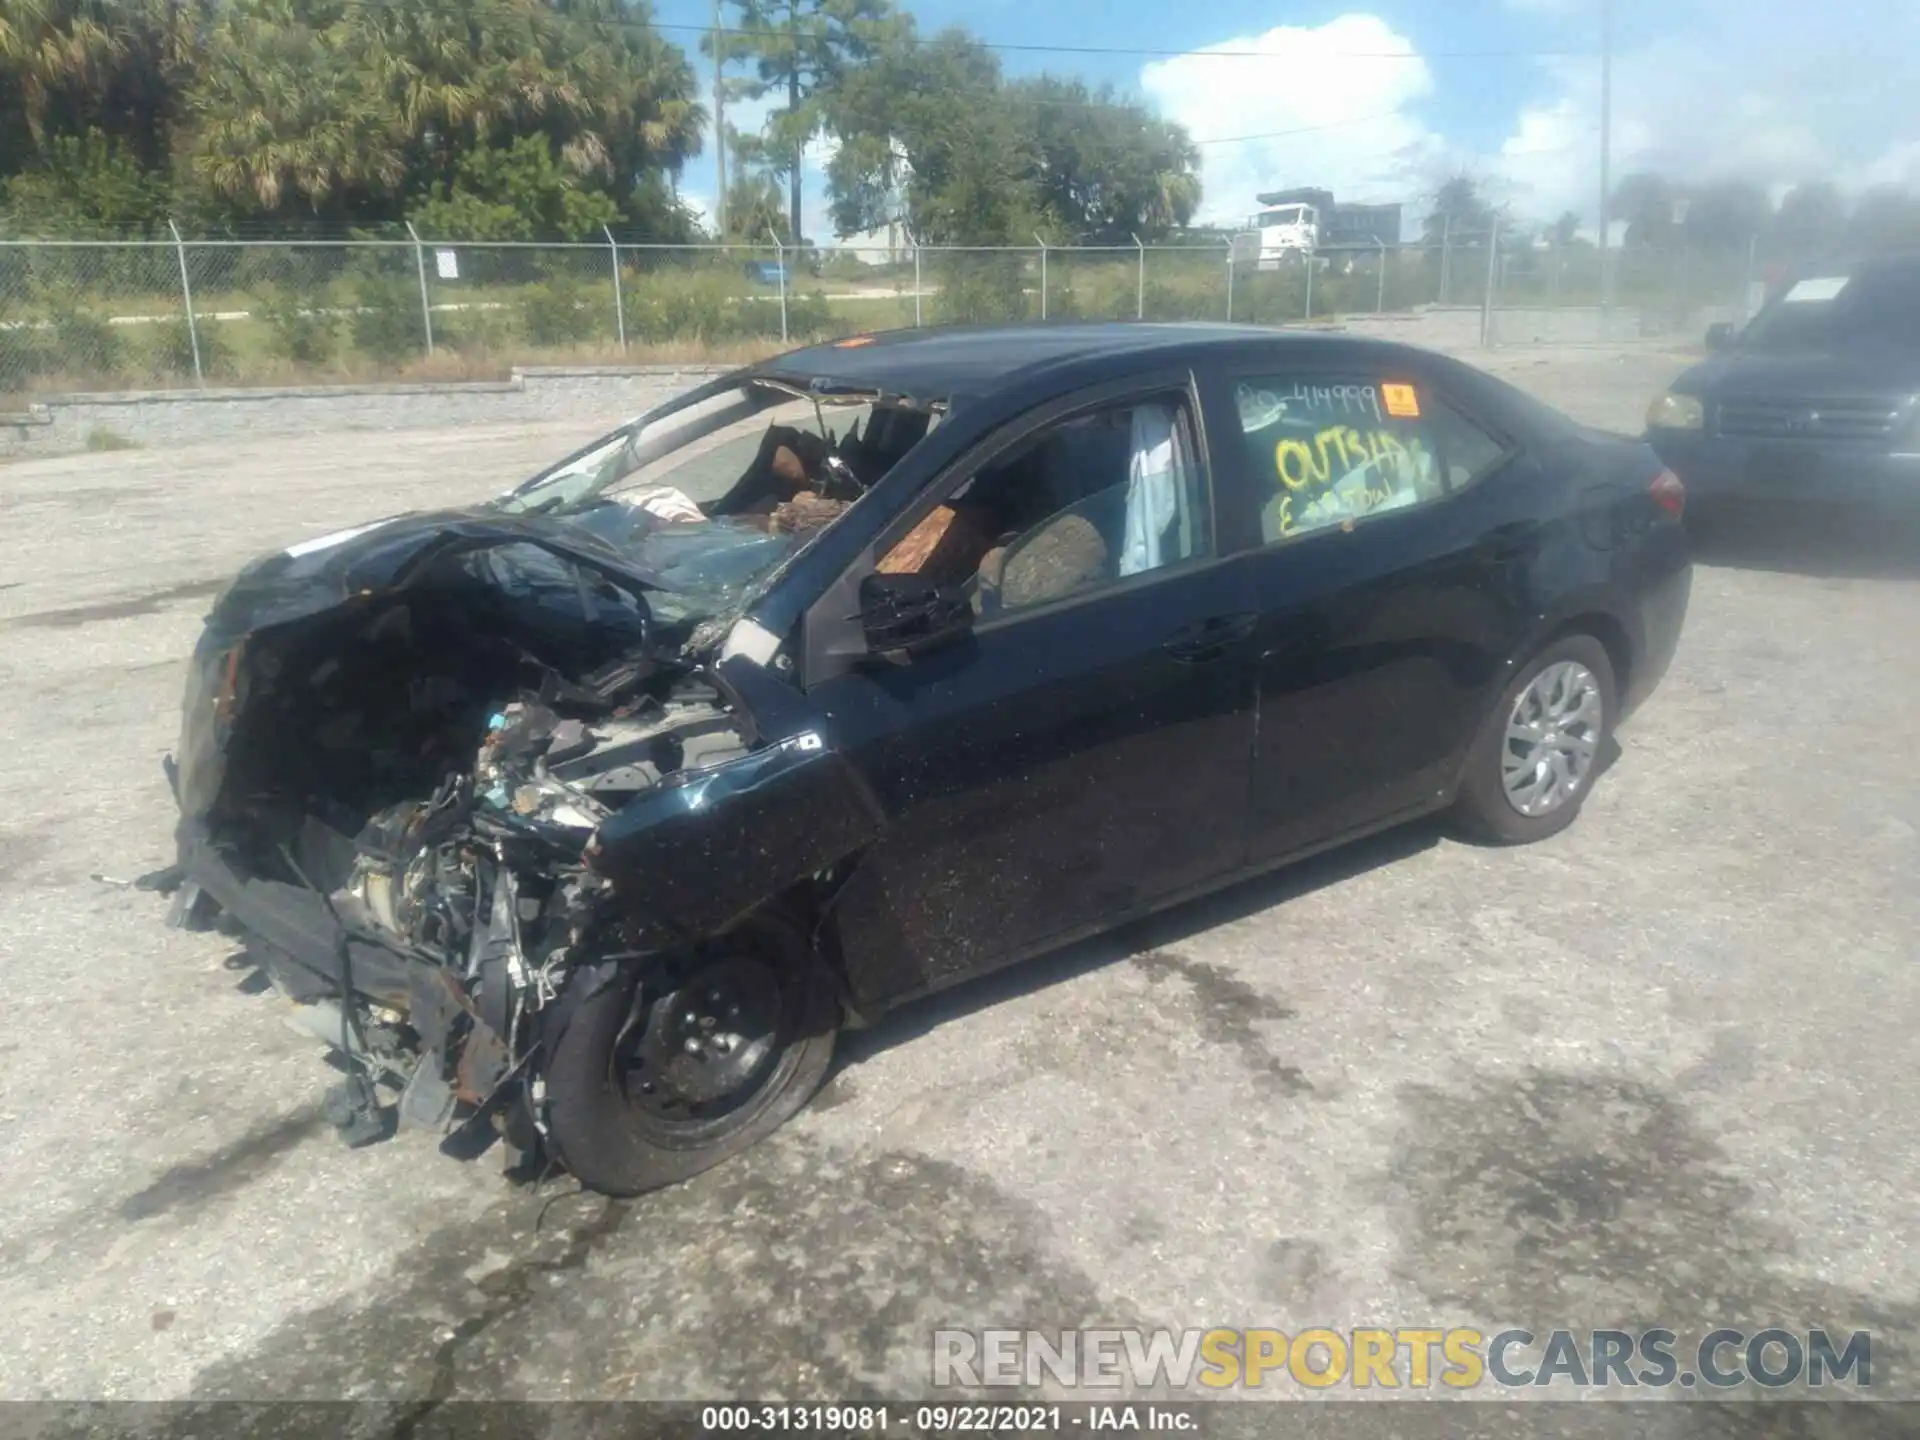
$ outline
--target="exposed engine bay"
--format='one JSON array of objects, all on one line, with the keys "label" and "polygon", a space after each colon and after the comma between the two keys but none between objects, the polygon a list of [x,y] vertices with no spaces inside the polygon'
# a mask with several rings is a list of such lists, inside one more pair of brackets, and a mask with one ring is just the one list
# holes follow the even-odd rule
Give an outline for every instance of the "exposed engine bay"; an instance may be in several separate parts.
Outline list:
[{"label": "exposed engine bay", "polygon": [[692,667],[653,650],[642,615],[603,595],[595,618],[568,635],[545,614],[493,613],[483,598],[485,563],[461,566],[464,583],[432,588],[280,636],[256,637],[244,723],[234,729],[223,830],[237,867],[316,891],[342,931],[402,956],[399,967],[362,966],[349,982],[369,1002],[362,1016],[340,1015],[336,975],[312,973],[298,957],[249,935],[250,954],[291,1001],[302,1027],[360,1057],[374,1078],[406,1090],[403,1120],[443,1124],[459,1104],[483,1108],[527,1046],[523,1016],[555,999],[579,945],[618,948],[617,929],[602,930],[597,908],[608,882],[589,873],[581,854],[602,820],[664,779],[743,757],[750,747],[718,690]]}]

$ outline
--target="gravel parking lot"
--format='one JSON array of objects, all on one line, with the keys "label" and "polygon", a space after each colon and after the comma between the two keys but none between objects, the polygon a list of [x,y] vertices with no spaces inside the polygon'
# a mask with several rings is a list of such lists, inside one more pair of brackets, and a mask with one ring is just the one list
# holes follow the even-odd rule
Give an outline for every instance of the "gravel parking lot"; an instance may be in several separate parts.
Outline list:
[{"label": "gravel parking lot", "polygon": [[[760,1150],[678,1189],[630,1203],[507,1184],[493,1158],[462,1166],[415,1135],[356,1153],[339,1147],[317,1110],[333,1071],[225,966],[229,942],[162,929],[160,899],[111,884],[170,861],[171,808],[158,763],[176,735],[180,666],[214,585],[251,554],[395,509],[487,495],[584,436],[577,426],[342,435],[29,461],[0,468],[0,1160],[0,1387],[7,1398],[356,1397],[397,1399],[913,1395],[925,1392],[935,1326],[1660,1325],[1683,1332],[1777,1324],[1875,1331],[1876,1390],[1920,1396],[1920,1246],[1920,1091],[1911,1057],[1920,1021],[1920,753],[1920,567],[1911,544],[1874,531],[1754,532],[1703,558],[1681,653],[1577,827],[1543,846],[1492,852],[1420,828],[1367,843],[936,1000],[855,1038],[815,1106]],[[1585,420],[1630,429],[1678,356],[1504,352],[1497,368]]]}]

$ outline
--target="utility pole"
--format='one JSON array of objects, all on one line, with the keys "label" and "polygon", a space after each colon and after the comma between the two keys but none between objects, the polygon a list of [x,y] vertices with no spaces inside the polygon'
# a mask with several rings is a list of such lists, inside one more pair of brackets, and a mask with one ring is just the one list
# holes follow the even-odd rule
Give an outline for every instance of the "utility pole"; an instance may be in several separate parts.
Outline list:
[{"label": "utility pole", "polygon": [[724,30],[722,22],[721,0],[714,0],[713,54],[714,58],[714,120],[718,187],[715,210],[718,238],[724,242],[727,234],[727,194],[726,151],[727,145],[725,121],[723,63]]},{"label": "utility pole", "polygon": [[[789,116],[791,120],[798,121],[801,100],[800,83],[801,48],[798,21],[798,0],[787,0],[789,39],[791,50],[791,68],[788,79]],[[796,246],[803,246],[802,213],[802,193],[805,137],[797,138],[789,180],[790,237]]]},{"label": "utility pole", "polygon": [[1612,0],[1599,0],[1601,13],[1601,44],[1600,193],[1598,247],[1602,330],[1603,337],[1611,334],[1613,291],[1609,259],[1612,65],[1613,30]]}]

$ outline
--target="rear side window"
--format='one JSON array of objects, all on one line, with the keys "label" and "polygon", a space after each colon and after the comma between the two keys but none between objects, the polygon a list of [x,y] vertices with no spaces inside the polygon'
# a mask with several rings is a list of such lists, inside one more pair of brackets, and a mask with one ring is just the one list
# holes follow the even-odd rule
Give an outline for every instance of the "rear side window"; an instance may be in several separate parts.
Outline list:
[{"label": "rear side window", "polygon": [[1237,382],[1236,413],[1259,495],[1263,540],[1270,545],[1332,527],[1348,528],[1375,515],[1431,503],[1473,480],[1504,457],[1501,445],[1415,382],[1335,375],[1249,378]]},{"label": "rear side window", "polygon": [[1507,446],[1442,400],[1430,395],[1422,395],[1420,430],[1434,445],[1441,460],[1450,491],[1460,490],[1489,474],[1506,460],[1511,452]]}]

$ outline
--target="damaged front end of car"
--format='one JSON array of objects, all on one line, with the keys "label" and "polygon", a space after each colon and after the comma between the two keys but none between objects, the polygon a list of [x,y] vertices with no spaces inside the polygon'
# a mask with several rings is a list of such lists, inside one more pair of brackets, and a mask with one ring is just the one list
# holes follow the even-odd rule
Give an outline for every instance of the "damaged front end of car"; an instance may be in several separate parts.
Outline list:
[{"label": "damaged front end of car", "polygon": [[[442,1131],[448,1151],[472,1155],[502,1136],[518,1161],[552,1158],[543,1081],[570,989],[708,942],[775,897],[831,889],[840,863],[871,836],[878,821],[856,778],[813,729],[770,736],[723,678],[711,606],[690,610],[626,553],[563,521],[460,512],[412,517],[273,556],[244,572],[216,604],[192,663],[180,746],[167,768],[181,811],[173,924],[227,929],[284,1000],[293,1025],[336,1049],[349,1075],[329,1103],[347,1141],[366,1144],[401,1123]],[[755,1076],[734,1062],[764,1039],[718,1015],[651,1084],[681,1082],[690,1118],[712,1108]],[[721,558],[765,538],[759,530],[705,525],[676,534],[681,551],[696,528]],[[631,1023],[646,1026],[640,985]],[[778,1008],[747,1019],[781,1024]]]},{"label": "damaged front end of car", "polygon": [[595,441],[500,498],[470,509],[404,515],[295,545],[250,564],[216,600],[190,665],[180,743],[166,767],[179,807],[172,924],[228,931],[288,1005],[294,1026],[331,1046],[348,1077],[329,1099],[347,1141],[366,1144],[401,1123],[439,1130],[452,1151],[473,1154],[502,1136],[518,1159],[557,1161],[591,1187],[626,1194],[684,1177],[751,1143],[797,1109],[824,1074],[846,1006],[820,931],[834,895],[882,825],[877,803],[791,684],[792,657],[757,617],[800,555],[929,433],[943,407],[875,391],[752,373],[718,379]]}]

